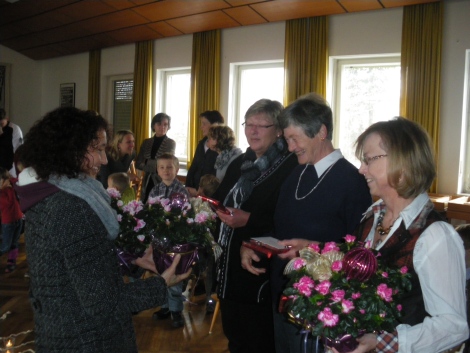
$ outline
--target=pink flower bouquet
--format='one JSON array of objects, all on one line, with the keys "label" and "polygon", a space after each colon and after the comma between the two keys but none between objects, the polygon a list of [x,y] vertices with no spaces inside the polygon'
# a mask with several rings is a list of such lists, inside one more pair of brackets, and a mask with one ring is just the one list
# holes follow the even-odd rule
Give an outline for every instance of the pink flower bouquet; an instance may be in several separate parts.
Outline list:
[{"label": "pink flower bouquet", "polygon": [[[129,263],[134,259],[141,256],[152,243],[154,250],[154,257],[158,271],[163,271],[173,260],[159,261],[160,253],[166,254],[179,248],[190,249],[192,253],[202,250],[212,251],[213,239],[210,231],[215,225],[216,214],[211,211],[209,205],[201,204],[200,200],[191,203],[187,198],[180,194],[173,194],[168,198],[157,197],[150,198],[145,205],[140,201],[132,201],[126,204],[120,199],[120,194],[115,190],[111,189],[107,191],[111,197],[111,205],[116,210],[118,221],[120,225],[120,232],[115,242],[118,249],[118,256],[121,261],[121,267],[125,275],[133,271]],[[196,259],[193,255],[190,264]],[[189,261],[181,259],[181,263]]]},{"label": "pink flower bouquet", "polygon": [[284,272],[291,280],[284,291],[285,301],[284,308],[288,313],[291,320],[316,336],[321,336],[327,346],[334,347],[340,352],[353,350],[357,345],[356,338],[366,332],[381,331],[393,331],[401,314],[400,296],[411,289],[410,276],[407,272],[406,267],[393,269],[381,264],[379,255],[376,251],[369,248],[369,244],[357,244],[353,236],[347,235],[343,244],[337,244],[332,242],[319,245],[312,245],[300,251],[300,257],[292,259],[287,265]]}]

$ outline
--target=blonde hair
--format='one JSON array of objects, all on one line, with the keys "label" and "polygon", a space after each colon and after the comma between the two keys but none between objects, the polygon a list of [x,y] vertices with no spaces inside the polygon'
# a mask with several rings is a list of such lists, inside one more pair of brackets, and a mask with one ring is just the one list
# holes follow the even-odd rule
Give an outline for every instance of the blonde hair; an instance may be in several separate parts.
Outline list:
[{"label": "blonde hair", "polygon": [[121,156],[118,146],[123,140],[125,136],[130,135],[134,136],[133,132],[129,130],[120,130],[115,133],[111,143],[108,147],[108,153],[110,157],[114,160],[118,160]]},{"label": "blonde hair", "polygon": [[418,124],[402,117],[396,117],[392,120],[379,122],[372,125],[363,132],[357,139],[355,155],[361,161],[363,157],[363,147],[366,140],[371,134],[378,134],[381,138],[381,147],[386,151],[388,160],[388,183],[397,191],[398,195],[406,199],[415,197],[429,189],[436,175],[436,170],[431,142],[427,132]]},{"label": "blonde hair", "polygon": [[177,157],[170,153],[163,153],[163,154],[157,157],[157,168],[158,166],[158,162],[161,160],[171,160],[178,171],[179,167],[179,161]]},{"label": "blonde hair", "polygon": [[128,174],[124,172],[120,172],[116,173],[113,173],[108,176],[108,180],[109,179],[112,181],[113,185],[118,191],[122,193],[123,192],[129,187],[130,187],[130,179]]}]

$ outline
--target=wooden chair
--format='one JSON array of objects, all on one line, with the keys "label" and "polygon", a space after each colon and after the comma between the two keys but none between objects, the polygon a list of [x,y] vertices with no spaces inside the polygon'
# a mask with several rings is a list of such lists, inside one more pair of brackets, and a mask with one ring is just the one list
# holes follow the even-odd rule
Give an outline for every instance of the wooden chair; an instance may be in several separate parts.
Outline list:
[{"label": "wooden chair", "polygon": [[212,299],[216,301],[216,305],[214,311],[213,316],[209,330],[209,334],[212,334],[213,328],[215,324],[220,307],[220,302],[217,296],[217,294],[212,294]]},{"label": "wooden chair", "polygon": [[130,185],[134,188],[136,196],[136,200],[140,200],[142,190],[143,176],[143,172],[135,168],[135,161],[132,161],[132,162],[129,169],[129,173],[138,177],[138,181],[132,180]]}]

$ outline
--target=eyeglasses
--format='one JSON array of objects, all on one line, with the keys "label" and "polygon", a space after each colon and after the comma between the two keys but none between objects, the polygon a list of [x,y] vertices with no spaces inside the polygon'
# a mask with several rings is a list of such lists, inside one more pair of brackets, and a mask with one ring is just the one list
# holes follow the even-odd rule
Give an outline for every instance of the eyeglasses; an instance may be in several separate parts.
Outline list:
[{"label": "eyeglasses", "polygon": [[383,157],[387,157],[387,155],[385,154],[383,155],[379,155],[371,157],[368,157],[362,156],[361,161],[362,162],[366,165],[368,166],[371,162],[379,159]]},{"label": "eyeglasses", "polygon": [[255,130],[261,129],[265,129],[265,130],[273,126],[274,126],[274,124],[268,125],[262,125],[250,124],[246,124],[245,122],[241,124],[243,125],[245,129],[250,129],[248,130],[257,129]]}]

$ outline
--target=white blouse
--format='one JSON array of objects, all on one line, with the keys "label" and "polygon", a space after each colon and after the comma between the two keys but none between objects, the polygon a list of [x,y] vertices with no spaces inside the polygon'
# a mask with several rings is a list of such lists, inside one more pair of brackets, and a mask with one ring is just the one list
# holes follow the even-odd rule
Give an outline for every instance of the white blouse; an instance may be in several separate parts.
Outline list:
[{"label": "white blouse", "polygon": [[[459,235],[451,225],[445,222],[438,221],[428,226],[416,242],[413,254],[413,263],[420,282],[426,311],[430,316],[425,318],[422,323],[412,326],[405,324],[397,325],[399,348],[399,353],[425,353],[440,352],[453,347],[463,342],[469,334],[466,316],[466,297],[465,290],[466,280],[465,253],[463,243]],[[429,200],[428,194],[421,194],[400,213],[400,217],[394,224],[387,238],[377,247],[378,251],[393,234],[403,220],[407,230]],[[375,212],[374,217],[374,224],[367,238],[372,244],[379,212]],[[372,206],[384,202],[380,199]]]}]

